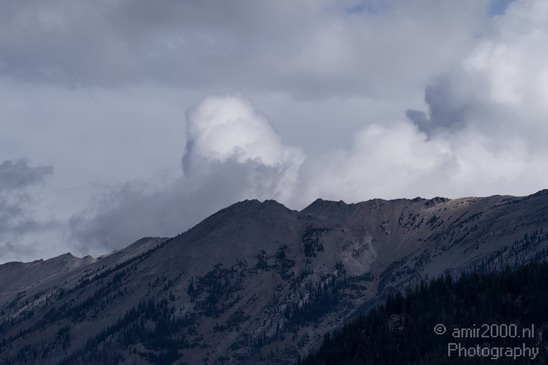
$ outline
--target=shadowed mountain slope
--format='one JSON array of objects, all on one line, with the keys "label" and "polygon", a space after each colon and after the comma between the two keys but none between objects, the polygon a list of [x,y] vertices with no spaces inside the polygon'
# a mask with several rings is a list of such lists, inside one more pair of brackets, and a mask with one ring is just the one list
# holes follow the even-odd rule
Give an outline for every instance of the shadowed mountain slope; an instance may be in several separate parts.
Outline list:
[{"label": "shadowed mountain slope", "polygon": [[385,303],[373,309],[366,315],[353,320],[336,333],[327,335],[319,351],[303,361],[299,365],[408,364],[420,365],[461,364],[545,364],[548,359],[548,307],[548,262],[527,264],[516,269],[485,273],[465,273],[456,280],[448,275],[439,278],[406,291],[405,295],[398,293],[389,297]]},{"label": "shadowed mountain slope", "polygon": [[243,201],[217,212],[193,228],[174,238],[145,238],[124,249],[96,259],[88,257],[81,259],[66,255],[46,261],[0,264],[0,362],[8,364],[28,363],[47,364],[111,363],[248,364],[290,364],[317,347],[325,334],[362,312],[386,294],[445,272],[487,271],[544,259],[548,253],[548,191],[542,191],[527,197],[496,196],[485,198],[372,200],[355,204],[317,200],[300,212],[289,209],[274,201]]}]

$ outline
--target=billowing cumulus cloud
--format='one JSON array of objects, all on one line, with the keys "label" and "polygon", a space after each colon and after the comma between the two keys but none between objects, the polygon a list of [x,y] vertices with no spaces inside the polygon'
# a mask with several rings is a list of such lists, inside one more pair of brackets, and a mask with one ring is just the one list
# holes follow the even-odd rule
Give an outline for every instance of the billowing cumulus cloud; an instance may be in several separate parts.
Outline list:
[{"label": "billowing cumulus cloud", "polygon": [[[63,219],[69,220],[65,245],[78,253],[101,254],[128,244],[142,236],[178,234],[220,208],[245,198],[276,199],[297,210],[319,197],[350,202],[378,198],[511,194],[525,195],[548,186],[548,152],[548,7],[545,0],[440,0],[375,0],[250,2],[245,0],[181,2],[133,0],[87,2],[62,0],[45,3],[34,1],[4,2],[0,20],[0,154],[21,155],[55,164],[57,173],[50,179],[52,194],[66,204]],[[21,177],[29,190],[40,169]],[[1,188],[21,184],[12,177],[0,181]],[[95,198],[85,210],[82,201],[93,194]],[[36,206],[19,205],[20,213]]]},{"label": "billowing cumulus cloud", "polygon": [[431,138],[411,123],[401,122],[389,126],[373,125],[358,133],[351,149],[326,153],[323,159],[308,163],[303,168],[303,178],[300,182],[296,201],[305,204],[316,197],[321,197],[334,200],[358,201],[379,197],[383,198],[447,196],[451,197],[492,195],[494,191],[504,194],[525,195],[544,188],[548,182],[544,172],[548,169],[547,154],[533,153],[524,139],[508,137],[505,141],[498,141],[476,131],[467,129],[454,134],[439,134]]},{"label": "billowing cumulus cloud", "polygon": [[327,163],[313,165],[307,169],[310,181],[301,187],[303,194],[309,193],[308,198],[321,195],[334,199],[341,195],[350,201],[378,196],[384,197],[448,195],[454,197],[464,195],[488,195],[495,191],[501,194],[527,194],[546,187],[548,183],[548,145],[540,141],[548,139],[548,79],[548,47],[548,5],[542,1],[517,1],[509,5],[505,14],[494,18],[491,29],[480,39],[476,47],[451,71],[434,78],[425,90],[425,99],[428,109],[424,111],[409,109],[406,114],[410,122],[395,122],[369,126],[357,134],[352,148],[326,154]]},{"label": "billowing cumulus cloud", "polygon": [[[211,170],[230,160],[239,164],[244,164],[258,170],[256,174],[251,174],[254,181],[249,182],[260,196],[263,189],[271,195],[285,200],[290,196],[292,187],[295,183],[299,168],[304,159],[302,152],[295,148],[288,147],[283,145],[279,135],[275,133],[269,121],[255,110],[247,100],[233,96],[213,96],[204,100],[201,104],[187,112],[187,136],[186,149],[183,159],[183,170],[187,176],[206,174]],[[268,171],[266,178],[256,179],[261,175]]]},{"label": "billowing cumulus cloud", "polygon": [[97,200],[90,210],[73,216],[71,222],[72,238],[78,243],[80,251],[94,253],[122,246],[153,232],[160,232],[164,235],[175,235],[217,210],[240,200],[255,198],[263,199],[272,198],[289,202],[298,177],[299,169],[304,160],[304,155],[300,150],[284,145],[268,120],[254,109],[248,101],[238,96],[210,96],[187,112],[187,129],[186,146],[182,165],[184,174],[173,182],[158,190],[135,183],[125,184]]},{"label": "billowing cumulus cloud", "polygon": [[530,140],[532,146],[544,147],[534,138],[546,135],[546,117],[548,113],[548,65],[545,61],[548,56],[548,49],[545,45],[548,41],[548,8],[543,1],[515,1],[506,9],[506,13],[495,17],[488,32],[478,40],[478,44],[461,61],[459,65],[442,77],[435,78],[426,89],[425,100],[428,106],[427,112],[416,110],[407,110],[407,116],[424,131],[431,134],[434,130],[457,130],[464,127],[476,128],[485,134],[491,133],[493,138],[505,138],[517,135]]}]

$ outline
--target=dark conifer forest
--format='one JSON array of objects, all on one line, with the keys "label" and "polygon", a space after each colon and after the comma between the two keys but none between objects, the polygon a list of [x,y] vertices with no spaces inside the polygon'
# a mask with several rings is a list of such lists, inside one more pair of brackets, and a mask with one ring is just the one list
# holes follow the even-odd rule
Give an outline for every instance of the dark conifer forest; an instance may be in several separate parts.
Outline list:
[{"label": "dark conifer forest", "polygon": [[[357,364],[527,364],[535,363],[544,364],[548,361],[547,349],[548,327],[548,262],[527,265],[515,270],[508,269],[492,273],[467,273],[456,279],[447,275],[409,290],[404,294],[398,293],[390,296],[386,302],[348,324],[338,332],[326,336],[318,352],[301,361],[300,365]],[[536,348],[538,355],[531,351]]]}]

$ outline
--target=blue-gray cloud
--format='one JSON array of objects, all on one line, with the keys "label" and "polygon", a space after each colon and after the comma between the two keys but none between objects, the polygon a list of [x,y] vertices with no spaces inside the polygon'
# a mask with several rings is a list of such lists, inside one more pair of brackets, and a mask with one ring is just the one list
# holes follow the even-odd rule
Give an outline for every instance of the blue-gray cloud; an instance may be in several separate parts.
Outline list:
[{"label": "blue-gray cloud", "polygon": [[408,109],[405,113],[408,118],[422,131],[431,136],[437,130],[446,130],[453,131],[458,130],[465,126],[468,115],[466,114],[473,112],[474,104],[473,92],[462,93],[456,89],[452,79],[448,77],[438,77],[434,82],[425,89],[425,94],[424,99],[429,108],[427,112],[412,109]]},{"label": "blue-gray cloud", "polygon": [[20,190],[33,185],[43,182],[46,177],[50,176],[53,172],[53,166],[30,166],[26,160],[22,159],[23,160],[6,160],[0,164],[0,191],[7,191]]},{"label": "blue-gray cloud", "polygon": [[281,93],[306,99],[314,99],[345,95],[365,95],[377,97],[412,88],[437,72],[441,72],[468,48],[487,15],[487,0],[454,2],[446,0],[413,2],[402,0],[389,0],[381,12],[347,10],[378,8],[371,0],[358,5],[355,0],[336,1],[281,0],[274,2],[256,2],[244,0],[217,1],[211,0],[177,2],[137,0],[106,1],[60,0],[47,1],[30,0],[22,2],[3,1],[0,22],[0,75],[20,82],[45,83],[75,87],[101,86],[116,87],[151,81],[191,90],[207,90],[213,92],[239,90],[256,92],[265,91]]},{"label": "blue-gray cloud", "polygon": [[[35,219],[33,215],[34,199],[29,189],[33,186],[44,182],[45,179],[53,173],[53,166],[31,166],[25,159],[19,160],[6,160],[0,164],[0,247],[3,251],[2,258],[17,256],[20,252],[28,253],[29,249],[18,244],[24,236],[30,233],[34,233],[50,229],[53,222],[42,222]],[[30,251],[35,251],[31,247]]]}]

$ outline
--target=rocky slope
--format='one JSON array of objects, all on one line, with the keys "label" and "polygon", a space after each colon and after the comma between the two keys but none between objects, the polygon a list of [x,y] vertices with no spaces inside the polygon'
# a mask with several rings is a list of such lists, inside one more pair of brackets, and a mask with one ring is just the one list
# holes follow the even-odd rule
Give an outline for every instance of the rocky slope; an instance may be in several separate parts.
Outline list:
[{"label": "rocky slope", "polygon": [[300,212],[291,210],[274,201],[244,201],[223,209],[176,238],[144,238],[125,249],[97,259],[89,257],[79,259],[67,254],[50,260],[0,265],[0,363],[73,364],[83,363],[278,364],[292,363],[318,345],[326,332],[338,327],[348,319],[363,311],[385,294],[447,271],[479,270],[486,271],[543,259],[548,255],[548,190],[526,197],[495,196],[486,198],[373,200],[355,204],[318,200]]}]

